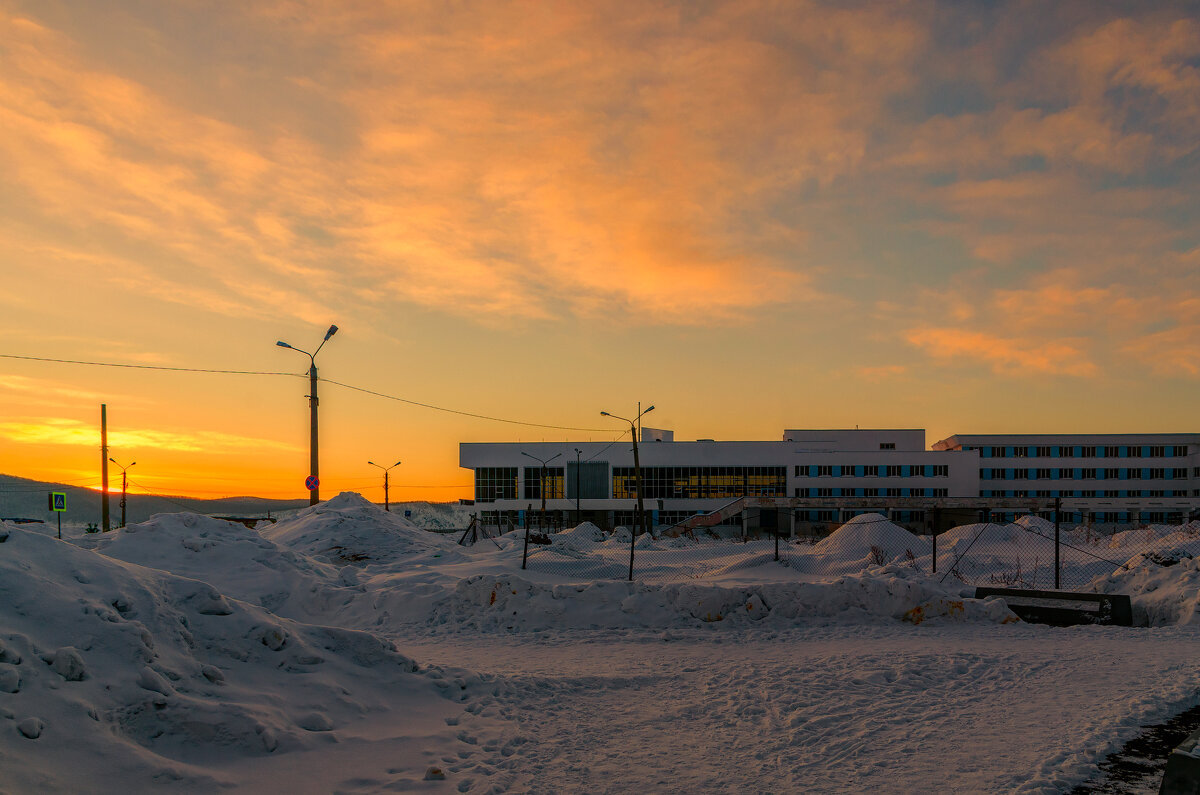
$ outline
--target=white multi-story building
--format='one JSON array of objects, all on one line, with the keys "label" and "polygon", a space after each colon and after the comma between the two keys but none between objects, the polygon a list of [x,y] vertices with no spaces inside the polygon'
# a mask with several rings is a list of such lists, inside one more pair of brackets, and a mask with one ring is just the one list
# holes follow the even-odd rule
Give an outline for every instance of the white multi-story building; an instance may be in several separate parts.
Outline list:
[{"label": "white multi-story building", "polygon": [[[810,522],[835,521],[866,510],[870,499],[886,500],[891,517],[906,523],[922,521],[924,509],[942,498],[1070,498],[1091,503],[1095,521],[1154,520],[1168,511],[1153,509],[1158,500],[1167,499],[1174,514],[1185,508],[1179,498],[1200,497],[1200,434],[1024,435],[954,435],[926,449],[923,429],[785,430],[782,441],[675,441],[672,432],[643,427],[639,446],[643,500],[654,526],[669,525],[696,514],[711,512],[741,497],[770,498],[854,499],[854,510],[834,510],[806,505],[792,510],[792,518]],[[528,512],[541,512],[543,492],[551,524],[565,524],[579,517],[605,527],[634,523],[636,500],[634,456],[630,439],[615,442],[461,443],[460,465],[475,471],[475,503],[486,520],[521,524]],[[767,526],[779,518],[765,514],[755,519]],[[909,498],[911,506],[897,508],[896,498]],[[1113,511],[1105,510],[1105,498],[1112,500]]]},{"label": "white multi-story building", "polygon": [[[643,428],[639,447],[644,503],[654,525],[668,525],[697,513],[712,511],[740,497],[939,497],[977,493],[978,453],[958,451],[936,452],[925,449],[923,430],[785,430],[782,441],[674,441],[672,432]],[[475,501],[480,510],[505,521],[520,522],[522,511],[540,511],[543,476],[541,460],[547,462],[544,477],[547,509],[557,521],[568,521],[577,507],[582,517],[605,527],[632,523],[636,498],[634,458],[630,440],[623,439],[615,443],[461,443],[460,465],[475,472]],[[801,519],[832,520],[830,511],[812,511]]]}]

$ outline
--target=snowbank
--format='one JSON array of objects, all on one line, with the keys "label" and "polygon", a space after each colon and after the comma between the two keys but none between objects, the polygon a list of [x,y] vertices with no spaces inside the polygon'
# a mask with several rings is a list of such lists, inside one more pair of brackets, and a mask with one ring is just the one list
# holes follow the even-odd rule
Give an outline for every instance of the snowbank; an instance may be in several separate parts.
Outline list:
[{"label": "snowbank", "polygon": [[316,558],[340,564],[360,565],[393,562],[426,553],[455,554],[459,548],[452,538],[423,530],[395,513],[387,512],[353,492],[344,492],[333,498],[301,511],[294,516],[262,530],[263,536],[269,540]]},{"label": "snowbank", "polygon": [[1096,578],[1087,589],[1101,593],[1119,593],[1131,596],[1135,625],[1144,626],[1200,624],[1200,540],[1135,555],[1121,568],[1107,576]]},{"label": "snowbank", "polygon": [[[300,624],[226,597],[206,583],[111,559],[41,535],[6,526],[0,528],[0,768],[13,791],[143,791],[151,786],[210,791],[254,780],[255,774],[240,764],[251,759],[270,790],[300,786],[287,775],[307,752],[321,752],[327,767],[340,751],[338,741],[353,741],[366,725],[374,725],[373,748],[386,751],[395,785],[418,781],[425,764],[422,743],[452,751],[462,747],[446,720],[462,712],[444,694],[467,693],[474,679],[447,690],[442,671],[421,671],[389,642],[364,632]],[[323,785],[310,777],[301,789],[336,790],[342,774],[330,769]],[[311,764],[304,776],[318,775]]]},{"label": "snowbank", "polygon": [[158,514],[148,521],[103,534],[95,534],[72,539],[77,545],[93,549],[109,557],[208,582],[226,595],[256,604],[276,614],[301,621],[345,626],[355,624],[342,614],[364,594],[354,570],[318,560],[264,538],[258,531],[237,524],[192,513]]},{"label": "snowbank", "polygon": [[830,535],[811,548],[813,558],[806,569],[812,573],[839,574],[861,571],[870,565],[880,565],[930,555],[929,543],[879,514],[864,514],[852,518]]},{"label": "snowbank", "polygon": [[518,576],[475,576],[460,581],[452,598],[437,608],[430,624],[493,631],[524,631],[566,627],[589,628],[680,627],[719,622],[726,626],[758,622],[773,625],[905,619],[916,622],[941,616],[962,620],[1001,623],[1017,621],[1000,599],[978,600],[962,598],[955,589],[945,588],[911,568],[896,566],[822,583],[765,583],[733,588],[691,583],[660,585],[615,581],[573,585],[536,584]]}]

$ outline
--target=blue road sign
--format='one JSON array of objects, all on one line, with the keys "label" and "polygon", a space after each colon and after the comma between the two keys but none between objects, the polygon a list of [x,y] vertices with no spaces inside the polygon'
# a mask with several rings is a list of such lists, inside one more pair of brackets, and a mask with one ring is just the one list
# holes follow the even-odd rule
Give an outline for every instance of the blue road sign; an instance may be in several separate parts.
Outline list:
[{"label": "blue road sign", "polygon": [[52,492],[50,495],[50,510],[56,512],[66,512],[66,493]]},{"label": "blue road sign", "polygon": [[311,475],[305,479],[305,484],[306,488],[311,491],[316,490],[319,486],[319,478],[315,476]]}]

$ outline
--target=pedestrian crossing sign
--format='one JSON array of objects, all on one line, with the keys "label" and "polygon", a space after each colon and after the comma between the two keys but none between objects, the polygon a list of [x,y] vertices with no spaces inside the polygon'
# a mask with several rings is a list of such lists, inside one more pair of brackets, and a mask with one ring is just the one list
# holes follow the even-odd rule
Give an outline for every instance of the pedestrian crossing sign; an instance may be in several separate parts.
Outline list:
[{"label": "pedestrian crossing sign", "polygon": [[59,492],[52,492],[50,495],[50,510],[56,512],[66,512],[66,494]]}]

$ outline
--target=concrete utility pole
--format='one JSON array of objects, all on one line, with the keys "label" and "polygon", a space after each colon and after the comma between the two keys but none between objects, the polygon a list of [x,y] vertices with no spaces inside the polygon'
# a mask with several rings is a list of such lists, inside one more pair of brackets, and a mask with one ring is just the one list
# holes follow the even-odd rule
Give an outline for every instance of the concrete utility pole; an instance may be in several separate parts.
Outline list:
[{"label": "concrete utility pole", "polygon": [[555,455],[548,459],[542,459],[522,451],[522,454],[534,460],[538,461],[541,465],[539,490],[541,494],[541,525],[545,526],[546,502],[546,486],[545,482],[546,476],[546,470],[548,463],[560,457],[561,453]]},{"label": "concrete utility pole", "polygon": [[629,580],[633,581],[634,544],[638,527],[644,532],[650,532],[645,526],[645,517],[638,445],[638,430],[642,416],[654,410],[655,406],[652,405],[642,411],[638,402],[639,411],[636,417],[632,420],[617,416],[605,411],[600,411],[601,415],[628,422],[633,438],[633,450],[635,469],[635,486],[637,494],[637,506],[636,527],[631,530]]},{"label": "concrete utility pole", "polygon": [[368,460],[368,465],[376,466],[384,471],[385,511],[390,511],[388,491],[388,474],[390,469],[400,465],[402,462],[398,461],[390,467],[384,467]]},{"label": "concrete utility pole", "polygon": [[316,350],[312,353],[297,348],[283,341],[276,341],[278,346],[298,351],[310,357],[310,368],[309,372],[310,386],[310,468],[310,474],[306,482],[310,491],[310,505],[315,505],[320,501],[319,494],[318,420],[318,400],[317,391],[318,371],[315,364],[315,357],[323,346],[338,330],[337,325],[331,325],[325,335],[323,340]]},{"label": "concrete utility pole", "polygon": [[577,526],[581,523],[580,492],[581,464],[581,456],[582,450],[576,447],[574,450],[577,456],[577,463],[575,483],[576,507],[576,517],[575,522]]},{"label": "concrete utility pole", "polygon": [[126,467],[122,467],[115,459],[109,458],[108,460],[115,464],[121,469],[122,479],[122,495],[120,503],[121,513],[121,520],[120,527],[123,528],[126,526],[126,507],[127,485],[127,469],[137,464],[136,460]]},{"label": "concrete utility pole", "polygon": [[106,404],[101,404],[101,441],[102,463],[102,518],[101,525],[103,532],[111,531],[110,520],[110,509],[108,489],[109,488],[108,465],[107,425]]}]

